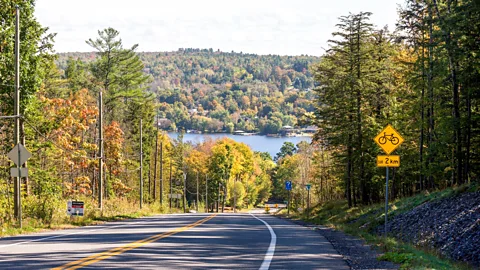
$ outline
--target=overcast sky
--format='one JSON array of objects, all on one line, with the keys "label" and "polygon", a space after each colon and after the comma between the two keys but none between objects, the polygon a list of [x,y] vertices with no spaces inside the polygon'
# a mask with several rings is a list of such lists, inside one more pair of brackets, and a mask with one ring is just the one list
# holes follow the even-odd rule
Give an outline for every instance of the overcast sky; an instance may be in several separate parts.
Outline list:
[{"label": "overcast sky", "polygon": [[36,0],[36,17],[43,26],[49,27],[51,32],[57,33],[55,48],[56,52],[93,51],[84,41],[97,36],[97,31],[111,26],[118,30],[125,46],[139,44],[139,51],[171,51],[180,48],[209,48],[247,53],[266,54],[295,55],[305,54],[318,56],[322,54],[340,16],[363,11],[372,11],[371,23],[379,27],[388,26],[392,31],[396,21],[398,4],[403,4],[404,0],[230,0],[84,0],[80,1],[60,0]]}]

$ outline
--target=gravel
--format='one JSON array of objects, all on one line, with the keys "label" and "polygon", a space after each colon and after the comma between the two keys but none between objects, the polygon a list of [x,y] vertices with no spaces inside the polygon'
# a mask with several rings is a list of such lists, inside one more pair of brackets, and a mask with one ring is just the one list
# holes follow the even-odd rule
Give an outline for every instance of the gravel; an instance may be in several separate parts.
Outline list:
[{"label": "gravel", "polygon": [[[453,260],[458,261],[465,262],[475,267],[480,267],[480,191],[475,192],[465,193],[456,196],[425,203],[405,213],[399,214],[389,219],[388,229],[390,235],[394,235],[398,239],[418,246],[436,250],[442,255]],[[384,229],[383,225],[376,227],[374,233],[383,234]]]},{"label": "gravel", "polygon": [[390,262],[376,260],[382,254],[372,248],[364,242],[364,240],[348,235],[340,231],[329,228],[323,226],[315,225],[298,220],[290,220],[290,221],[300,225],[308,227],[318,232],[325,237],[344,258],[352,269],[399,269],[399,266]]}]

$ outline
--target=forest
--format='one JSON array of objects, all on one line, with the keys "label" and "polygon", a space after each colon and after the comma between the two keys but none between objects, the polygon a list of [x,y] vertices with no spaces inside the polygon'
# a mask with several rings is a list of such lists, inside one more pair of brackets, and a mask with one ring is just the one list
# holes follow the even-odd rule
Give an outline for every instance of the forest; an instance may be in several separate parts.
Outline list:
[{"label": "forest", "polygon": [[[304,114],[313,112],[314,81],[309,66],[318,61],[318,57],[308,56],[293,56],[261,55],[214,51],[210,49],[201,49],[183,48],[173,52],[139,52],[138,56],[144,64],[144,72],[150,76],[151,80],[148,90],[156,95],[159,106],[159,116],[164,130],[197,130],[203,132],[225,132],[232,133],[236,130],[265,134],[275,134],[284,126],[306,126]],[[57,66],[68,74],[68,70],[84,70],[88,68],[87,64],[96,58],[96,53],[63,53],[58,55]]]},{"label": "forest", "polygon": [[[339,18],[337,29],[332,35],[329,48],[321,57],[260,55],[215,51],[211,49],[180,49],[174,52],[138,52],[140,46],[124,47],[118,31],[112,28],[100,29],[97,37],[85,37],[93,52],[56,54],[54,50],[55,35],[35,19],[33,1],[6,0],[0,9],[0,74],[0,222],[4,227],[14,224],[14,180],[9,173],[13,164],[6,155],[14,145],[14,120],[5,117],[13,115],[15,4],[21,4],[20,68],[21,99],[20,140],[33,155],[27,162],[29,176],[22,179],[23,214],[26,220],[48,224],[66,221],[64,207],[66,200],[77,199],[86,201],[92,212],[100,213],[126,205],[154,207],[157,212],[169,210],[169,193],[181,194],[181,199],[173,199],[173,206],[199,210],[230,206],[245,208],[266,202],[270,198],[281,202],[286,199],[285,180],[293,181],[292,202],[294,209],[305,206],[306,184],[312,184],[312,204],[335,200],[346,200],[349,207],[380,202],[384,198],[385,169],[376,167],[376,156],[382,152],[372,139],[389,123],[406,139],[395,153],[401,156],[401,167],[391,169],[390,199],[479,181],[479,136],[480,18],[480,4],[473,0],[407,0],[399,11],[399,19],[394,31],[372,25],[369,12],[349,13]],[[182,136],[172,140],[156,124],[158,118],[171,121],[166,129],[194,129],[209,132],[242,130],[267,134],[276,133],[283,126],[315,125],[319,128],[312,144],[285,144],[273,160],[267,153],[254,152],[246,145],[227,139],[198,143],[184,142]]]},{"label": "forest", "polygon": [[309,173],[316,184],[315,191],[319,200],[332,195],[332,190],[338,190],[339,195],[347,200],[349,206],[379,202],[384,198],[385,168],[376,167],[376,156],[384,154],[372,139],[389,123],[406,139],[394,154],[400,155],[401,163],[400,168],[391,168],[390,173],[391,180],[390,199],[408,196],[424,191],[441,190],[446,188],[479,181],[479,148],[480,144],[479,113],[480,45],[478,35],[480,28],[480,3],[476,1],[441,1],[407,0],[400,10],[395,32],[390,32],[385,28],[375,28],[370,21],[371,13],[364,12],[342,16],[337,25],[337,32],[333,33],[329,49],[311,69],[318,86],[314,89],[317,95],[315,115],[311,119],[319,128],[316,139],[319,158],[313,158],[312,162],[326,161],[323,171]]}]

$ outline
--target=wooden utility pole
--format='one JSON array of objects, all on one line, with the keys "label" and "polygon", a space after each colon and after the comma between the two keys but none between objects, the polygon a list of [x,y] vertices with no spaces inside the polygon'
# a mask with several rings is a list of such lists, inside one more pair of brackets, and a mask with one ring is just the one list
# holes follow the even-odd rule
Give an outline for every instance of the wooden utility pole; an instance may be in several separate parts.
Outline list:
[{"label": "wooden utility pole", "polygon": [[206,211],[207,213],[209,212],[208,197],[208,175],[205,175],[205,182],[206,180],[205,187],[205,193],[206,191],[205,200]]},{"label": "wooden utility pole", "polygon": [[[18,145],[20,142],[20,25],[20,11],[18,6],[16,6],[16,16],[15,39],[15,96],[14,105],[15,125],[15,145]],[[22,228],[22,219],[21,196],[21,173],[20,164],[17,164],[18,168],[19,174],[15,179],[14,184],[14,214],[17,220],[19,227]],[[20,160],[20,153],[18,156]]]},{"label": "wooden utility pole", "polygon": [[184,181],[183,182],[183,208],[185,214],[186,212],[186,179],[187,175],[185,171],[183,174]]},{"label": "wooden utility pole", "polygon": [[160,205],[164,204],[163,203],[163,135],[162,137],[162,141],[160,143]]},{"label": "wooden utility pole", "polygon": [[220,189],[221,184],[222,183],[218,182],[218,195],[216,205],[216,210],[217,214],[219,211],[220,197],[220,193],[221,187]]},{"label": "wooden utility pole", "polygon": [[140,120],[140,209],[142,209],[143,203],[143,140],[142,127],[143,123],[141,118]]},{"label": "wooden utility pole", "polygon": [[[157,165],[158,147],[158,131],[159,133],[158,126],[158,113],[156,119],[156,124],[157,128],[156,133],[155,150],[154,155],[154,182],[153,187],[154,185],[153,192],[153,198],[154,202],[156,200],[156,196],[157,176]],[[160,203],[161,205],[161,202]]]},{"label": "wooden utility pole", "polygon": [[98,125],[99,135],[98,147],[99,149],[98,156],[99,162],[98,183],[98,208],[102,210],[103,206],[103,98],[102,89],[100,89],[99,94],[99,127]]},{"label": "wooden utility pole", "polygon": [[236,212],[236,199],[237,201],[236,194],[236,186],[235,186],[238,175],[235,176],[235,177],[233,189],[234,197],[234,201],[233,210],[235,214]]},{"label": "wooden utility pole", "polygon": [[169,207],[171,211],[172,205],[172,199],[173,193],[172,176],[172,160],[170,160],[170,173],[169,177],[170,187],[170,194]]},{"label": "wooden utility pole", "polygon": [[196,180],[197,187],[196,194],[196,200],[197,198],[196,205],[196,210],[198,213],[199,207],[198,209],[199,199],[199,175],[197,171]]}]

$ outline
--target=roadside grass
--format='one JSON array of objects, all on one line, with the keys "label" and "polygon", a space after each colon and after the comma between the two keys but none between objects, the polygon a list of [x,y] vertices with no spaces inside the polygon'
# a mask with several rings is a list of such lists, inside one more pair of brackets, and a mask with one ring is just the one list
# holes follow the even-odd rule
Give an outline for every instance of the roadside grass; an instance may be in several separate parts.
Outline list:
[{"label": "roadside grass", "polygon": [[[303,220],[312,223],[322,225],[343,231],[348,234],[363,238],[367,243],[375,247],[384,254],[377,259],[382,260],[390,261],[401,265],[401,269],[443,269],[447,270],[454,269],[473,269],[465,263],[454,262],[442,256],[434,250],[416,246],[398,240],[392,237],[387,238],[374,234],[372,229],[384,224],[384,203],[364,206],[353,207],[349,209],[346,200],[328,202],[312,208],[309,219],[306,213],[299,213],[294,211],[290,211],[290,218]],[[434,192],[426,192],[410,197],[399,199],[389,203],[389,218],[408,211],[424,203],[460,194],[464,192],[470,192],[479,190],[479,185],[464,185],[457,187]],[[286,210],[284,209],[276,214],[286,216]]]},{"label": "roadside grass", "polygon": [[0,237],[14,236],[21,234],[26,234],[51,230],[55,230],[73,228],[80,226],[95,225],[110,221],[115,221],[127,219],[132,219],[159,214],[170,213],[183,213],[183,209],[172,208],[171,212],[166,201],[162,206],[159,202],[149,204],[147,203],[143,204],[142,209],[140,209],[138,202],[133,202],[126,199],[116,198],[108,199],[104,201],[104,206],[101,211],[97,206],[97,202],[91,198],[87,197],[77,199],[85,202],[85,216],[67,216],[66,209],[67,200],[61,200],[56,202],[50,206],[52,210],[51,215],[46,218],[41,218],[37,217],[33,214],[26,214],[32,212],[27,204],[23,206],[25,213],[21,229],[17,227],[16,222],[0,224]]}]

